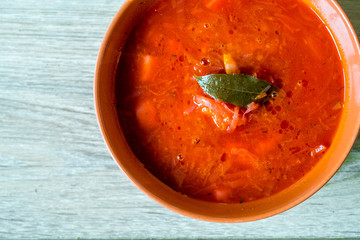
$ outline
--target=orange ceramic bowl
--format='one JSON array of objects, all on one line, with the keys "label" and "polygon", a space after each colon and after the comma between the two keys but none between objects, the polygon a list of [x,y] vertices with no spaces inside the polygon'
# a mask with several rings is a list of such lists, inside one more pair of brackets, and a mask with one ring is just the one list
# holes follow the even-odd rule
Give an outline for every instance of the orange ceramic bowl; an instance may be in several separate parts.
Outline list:
[{"label": "orange ceramic bowl", "polygon": [[154,177],[140,162],[129,147],[123,133],[117,117],[115,90],[115,75],[122,48],[129,34],[137,21],[146,10],[153,4],[156,0],[127,0],[115,17],[106,34],[100,50],[96,69],[94,89],[97,117],[104,138],[116,162],[132,181],[144,192],[159,203],[176,212],[193,218],[218,222],[243,222],[261,219],[280,213],[293,207],[308,198],[322,187],[335,173],[346,158],[358,134],[360,122],[360,53],[359,44],[355,33],[349,21],[337,3],[333,0],[302,0],[320,16],[330,29],[340,50],[346,79],[345,106],[339,127],[331,146],[318,164],[307,174],[292,186],[268,198],[240,204],[226,204],[207,202],[194,199],[175,191]]}]

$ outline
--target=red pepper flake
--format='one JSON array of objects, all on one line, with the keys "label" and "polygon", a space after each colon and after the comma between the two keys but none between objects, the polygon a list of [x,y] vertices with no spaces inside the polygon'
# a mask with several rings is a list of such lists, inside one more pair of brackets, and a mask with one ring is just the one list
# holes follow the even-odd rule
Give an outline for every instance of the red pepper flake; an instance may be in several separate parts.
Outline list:
[{"label": "red pepper flake", "polygon": [[182,54],[180,57],[179,55],[179,60],[180,62],[184,62],[184,56]]},{"label": "red pepper flake", "polygon": [[287,129],[289,126],[289,122],[287,120],[283,120],[280,125],[282,129]]}]

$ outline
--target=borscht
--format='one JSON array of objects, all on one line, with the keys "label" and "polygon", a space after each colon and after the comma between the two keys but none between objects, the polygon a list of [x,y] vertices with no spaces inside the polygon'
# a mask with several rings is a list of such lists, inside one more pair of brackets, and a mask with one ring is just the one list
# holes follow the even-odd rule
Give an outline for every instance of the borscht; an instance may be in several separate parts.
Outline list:
[{"label": "borscht", "polygon": [[225,203],[241,203],[268,197],[292,185],[310,171],[319,161],[330,147],[341,117],[344,103],[344,74],[340,54],[330,31],[316,13],[300,0],[158,0],[143,16],[130,34],[120,56],[116,77],[116,103],[120,124],[131,149],[137,157],[152,174],[173,189],[190,197],[207,201]]}]

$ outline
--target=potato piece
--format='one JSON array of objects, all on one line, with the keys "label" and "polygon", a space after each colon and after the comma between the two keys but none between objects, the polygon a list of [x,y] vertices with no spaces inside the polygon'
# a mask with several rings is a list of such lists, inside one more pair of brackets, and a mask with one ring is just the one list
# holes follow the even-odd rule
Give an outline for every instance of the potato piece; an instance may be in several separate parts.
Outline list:
[{"label": "potato piece", "polygon": [[155,107],[152,102],[148,101],[142,101],[141,103],[140,101],[136,109],[136,117],[140,127],[144,130],[150,130],[156,127],[158,123],[158,119]]}]

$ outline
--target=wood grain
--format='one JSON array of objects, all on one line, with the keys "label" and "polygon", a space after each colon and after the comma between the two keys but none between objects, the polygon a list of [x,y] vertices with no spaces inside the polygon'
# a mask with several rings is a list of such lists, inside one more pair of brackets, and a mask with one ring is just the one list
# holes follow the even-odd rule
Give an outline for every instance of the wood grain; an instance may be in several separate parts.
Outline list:
[{"label": "wood grain", "polygon": [[[360,142],[359,138],[344,165],[325,187],[307,201],[284,213],[261,221],[241,224],[223,224],[203,222],[178,215],[160,206],[137,189],[118,168],[111,158],[99,132],[94,111],[93,96],[93,77],[98,50],[104,34],[112,18],[125,0],[52,0],[0,0],[0,239],[93,238],[212,238],[216,239],[261,238],[295,238],[360,237]],[[360,36],[360,0],[343,0],[339,2],[345,10]]]}]

